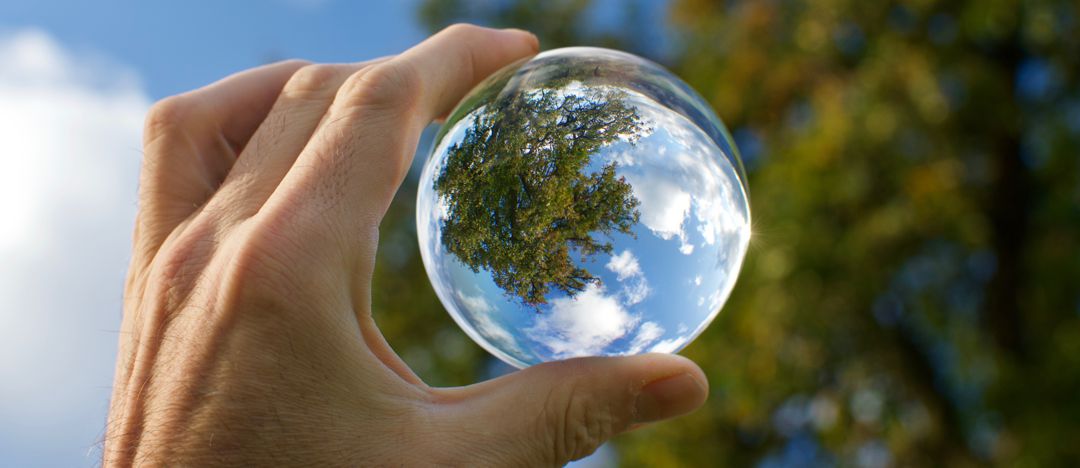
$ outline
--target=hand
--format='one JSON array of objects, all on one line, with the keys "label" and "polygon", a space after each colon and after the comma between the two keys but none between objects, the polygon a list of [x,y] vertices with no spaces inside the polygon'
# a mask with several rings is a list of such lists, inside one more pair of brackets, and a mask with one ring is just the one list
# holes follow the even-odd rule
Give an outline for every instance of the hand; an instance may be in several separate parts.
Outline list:
[{"label": "hand", "polygon": [[104,454],[107,466],[137,463],[269,465],[429,465],[512,466],[558,464],[587,455],[608,438],[635,425],[685,414],[704,403],[707,384],[702,371],[687,359],[670,355],[577,359],[540,365],[497,379],[462,388],[428,388],[389,347],[372,319],[370,308],[371,284],[380,221],[410,166],[420,131],[434,118],[445,114],[476,82],[510,62],[537,52],[538,41],[527,33],[455,25],[398,56],[357,64],[313,65],[292,60],[245,71],[207,87],[157,103],[146,121],[140,200]]}]

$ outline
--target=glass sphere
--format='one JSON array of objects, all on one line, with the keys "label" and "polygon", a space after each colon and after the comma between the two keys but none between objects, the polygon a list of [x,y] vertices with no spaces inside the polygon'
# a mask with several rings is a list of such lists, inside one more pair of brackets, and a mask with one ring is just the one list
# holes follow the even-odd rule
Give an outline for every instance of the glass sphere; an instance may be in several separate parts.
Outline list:
[{"label": "glass sphere", "polygon": [[577,47],[548,51],[500,70],[473,89],[449,116],[424,167],[418,189],[417,230],[423,261],[436,293],[451,316],[472,339],[499,358],[518,368],[568,357],[679,351],[708,326],[731,292],[748,245],[750,216],[743,167],[729,133],[704,100],[681,80],[654,63],[629,54],[606,49]]}]

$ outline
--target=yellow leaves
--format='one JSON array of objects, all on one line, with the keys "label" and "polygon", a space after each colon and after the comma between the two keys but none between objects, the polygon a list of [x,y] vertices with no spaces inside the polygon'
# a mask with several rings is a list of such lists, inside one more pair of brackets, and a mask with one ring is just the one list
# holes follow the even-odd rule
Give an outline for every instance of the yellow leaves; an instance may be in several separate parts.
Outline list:
[{"label": "yellow leaves", "polygon": [[959,180],[963,169],[962,165],[955,159],[951,158],[939,157],[923,165],[913,168],[908,175],[905,186],[905,190],[915,204],[932,203],[936,197],[940,197],[943,193],[955,190],[959,184]]},{"label": "yellow leaves", "polygon": [[830,77],[830,79],[823,80],[816,89],[812,98],[819,125],[818,139],[823,141],[823,147],[817,156],[818,160],[823,163],[835,158],[849,139],[852,125],[851,115],[845,101],[848,93],[847,83],[836,77]]},{"label": "yellow leaves", "polygon": [[783,249],[773,248],[764,253],[759,261],[759,267],[761,275],[768,280],[777,280],[781,279],[791,271],[792,265],[791,258]]},{"label": "yellow leaves", "polygon": [[867,238],[887,242],[891,242],[905,234],[914,222],[911,204],[905,201],[897,201],[870,212],[862,222],[862,235]]},{"label": "yellow leaves", "polygon": [[748,357],[747,363],[746,376],[751,379],[752,385],[760,387],[766,385],[776,379],[777,369],[777,361],[771,353],[755,353]]},{"label": "yellow leaves", "polygon": [[1047,5],[1029,5],[1029,11],[1025,18],[1023,27],[1026,38],[1034,43],[1041,45],[1048,45],[1056,39],[1057,33],[1055,26],[1055,19],[1054,14]]},{"label": "yellow leaves", "polygon": [[914,103],[923,120],[933,125],[941,124],[948,116],[950,109],[946,98],[928,61],[920,50],[907,49],[905,58],[900,60],[905,66],[902,74],[909,99]]},{"label": "yellow leaves", "polygon": [[777,14],[775,6],[769,2],[748,2],[743,4],[740,13],[742,22],[749,32],[754,33],[768,33],[770,28],[777,19]]},{"label": "yellow leaves", "polygon": [[760,50],[744,50],[727,57],[723,66],[722,73],[714,73],[714,81],[708,84],[713,90],[713,102],[719,112],[729,115],[737,115],[746,113],[752,110],[745,108],[748,104],[744,98],[748,91],[760,85],[760,77],[767,74],[769,64],[767,56]]},{"label": "yellow leaves", "polygon": [[785,342],[783,346],[782,360],[789,366],[805,371],[819,368],[824,364],[825,356],[825,352],[816,337],[806,338],[801,333],[793,333]]},{"label": "yellow leaves", "polygon": [[720,2],[716,2],[712,0],[685,0],[673,3],[670,16],[673,26],[683,29],[692,29],[706,18],[713,18],[718,20],[724,17],[724,7]]},{"label": "yellow leaves", "polygon": [[828,31],[821,22],[814,19],[809,19],[800,23],[795,32],[795,40],[797,45],[804,50],[810,52],[818,52],[826,45],[829,38]]},{"label": "yellow leaves", "polygon": [[866,117],[863,121],[863,125],[867,135],[875,143],[880,143],[885,142],[891,139],[895,133],[899,124],[899,118],[892,106],[884,103],[878,103],[869,110]]},{"label": "yellow leaves", "polygon": [[975,38],[987,41],[991,41],[1004,39],[1014,27],[1015,23],[1019,20],[1019,6],[1017,0],[984,0],[976,2],[970,2],[961,14],[961,20],[963,27],[969,35]]},{"label": "yellow leaves", "polygon": [[1052,338],[1056,351],[1064,358],[1069,361],[1072,366],[1080,366],[1080,321],[1073,320],[1057,327],[1053,334]]}]

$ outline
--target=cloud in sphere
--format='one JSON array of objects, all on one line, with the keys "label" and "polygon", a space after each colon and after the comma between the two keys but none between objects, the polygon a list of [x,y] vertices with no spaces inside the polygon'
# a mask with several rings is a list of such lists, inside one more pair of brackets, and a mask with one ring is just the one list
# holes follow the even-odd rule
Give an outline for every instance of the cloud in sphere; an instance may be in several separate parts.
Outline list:
[{"label": "cloud in sphere", "polygon": [[133,71],[102,58],[70,53],[46,32],[32,29],[0,35],[0,211],[0,367],[0,451],[11,464],[84,465],[96,461],[95,444],[103,432],[120,317],[123,279],[127,263],[134,212],[142,122],[150,101]]},{"label": "cloud in sphere", "polygon": [[611,271],[616,273],[618,281],[622,281],[635,276],[641,275],[641,268],[638,260],[631,251],[627,249],[616,255],[612,256],[606,266]]},{"label": "cloud in sphere", "polygon": [[630,332],[640,319],[629,313],[615,296],[609,296],[601,285],[589,284],[584,290],[573,297],[564,297],[551,300],[551,310],[531,328],[526,331],[534,339],[547,345],[558,359],[577,356],[598,354],[605,347]]},{"label": "cloud in sphere", "polygon": [[638,259],[631,250],[627,249],[611,257],[604,267],[616,274],[616,278],[623,286],[621,296],[626,306],[632,306],[644,301],[652,291],[643,273]]},{"label": "cloud in sphere", "polygon": [[[632,94],[644,119],[653,130],[643,137],[634,148],[620,148],[611,155],[612,161],[618,163],[640,204],[641,222],[656,236],[664,240],[679,239],[678,251],[686,256],[692,254],[696,247],[703,247],[726,242],[745,235],[749,225],[749,213],[737,172],[707,135],[684,117],[661,108],[647,99]],[[696,233],[687,231],[694,224]]]}]

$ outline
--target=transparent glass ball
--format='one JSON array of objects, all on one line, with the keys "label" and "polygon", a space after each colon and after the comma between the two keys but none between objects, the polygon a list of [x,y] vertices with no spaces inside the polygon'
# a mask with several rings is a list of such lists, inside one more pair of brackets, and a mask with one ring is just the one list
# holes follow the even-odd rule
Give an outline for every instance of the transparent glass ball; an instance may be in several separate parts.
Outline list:
[{"label": "transparent glass ball", "polygon": [[716,316],[732,290],[748,244],[750,216],[743,167],[729,133],[704,100],[685,83],[660,66],[633,55],[606,49],[577,47],[552,50],[504,68],[476,86],[448,117],[421,175],[417,207],[417,229],[423,261],[436,293],[451,316],[472,339],[497,357],[517,367],[576,356],[676,352],[701,333]]}]

